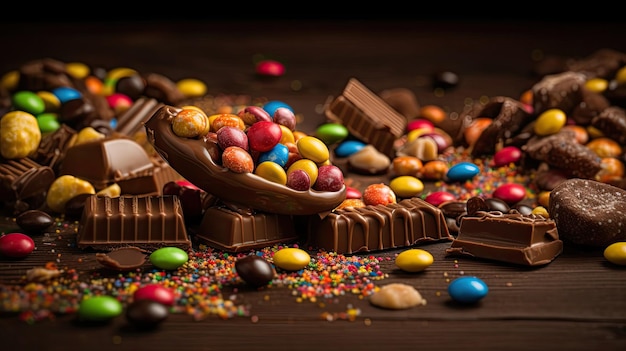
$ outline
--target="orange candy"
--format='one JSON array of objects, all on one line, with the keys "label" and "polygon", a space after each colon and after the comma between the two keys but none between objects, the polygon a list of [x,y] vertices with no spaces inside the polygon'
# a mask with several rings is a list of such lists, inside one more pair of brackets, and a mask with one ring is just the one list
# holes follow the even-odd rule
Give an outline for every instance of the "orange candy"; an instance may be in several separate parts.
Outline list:
[{"label": "orange candy", "polygon": [[575,136],[575,140],[580,144],[584,145],[585,144],[589,141],[589,135],[586,128],[583,127],[579,125],[566,125],[561,129],[566,131],[568,130],[573,131]]},{"label": "orange candy", "polygon": [[604,157],[601,161],[602,168],[596,176],[596,179],[601,182],[608,183],[612,181],[616,181],[623,178],[625,171],[625,167],[623,163],[619,159],[612,157]]},{"label": "orange candy", "polygon": [[484,117],[480,117],[473,120],[470,124],[464,131],[464,137],[467,144],[471,146],[476,142],[482,133],[493,121],[491,118]]},{"label": "orange candy", "polygon": [[230,146],[223,150],[222,157],[222,166],[236,173],[252,173],[254,169],[254,162],[250,154],[245,150],[239,147],[235,146]]},{"label": "orange candy", "polygon": [[394,158],[391,165],[393,174],[397,176],[402,176],[407,175],[416,176],[421,169],[423,165],[422,161],[418,157],[412,156],[399,156]]},{"label": "orange candy", "polygon": [[436,105],[425,105],[420,108],[418,115],[419,118],[427,119],[436,125],[442,123],[446,119],[447,115],[445,111],[440,107]]},{"label": "orange candy", "polygon": [[245,130],[245,124],[243,120],[238,116],[234,114],[227,113],[223,114],[214,115],[209,117],[211,128],[211,130],[216,132],[221,128],[225,126],[229,126],[241,129],[241,130]]},{"label": "orange candy", "polygon": [[600,137],[593,139],[586,144],[586,146],[599,156],[604,158],[605,157],[618,157],[622,153],[622,149],[619,143],[618,143],[612,139],[605,137]]},{"label": "orange candy", "polygon": [[441,160],[433,160],[424,164],[420,172],[420,178],[428,180],[442,180],[447,173],[449,169],[447,163]]}]

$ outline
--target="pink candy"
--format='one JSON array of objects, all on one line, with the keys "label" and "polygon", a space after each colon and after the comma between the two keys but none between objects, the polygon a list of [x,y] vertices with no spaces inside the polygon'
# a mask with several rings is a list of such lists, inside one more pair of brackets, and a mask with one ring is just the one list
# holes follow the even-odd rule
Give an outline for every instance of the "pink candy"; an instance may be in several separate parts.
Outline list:
[{"label": "pink candy", "polygon": [[494,154],[493,162],[496,167],[506,166],[506,165],[518,163],[522,157],[522,153],[520,149],[514,146],[509,146],[501,149]]},{"label": "pink candy", "polygon": [[17,258],[22,258],[28,256],[35,248],[35,244],[32,238],[26,234],[18,233],[11,233],[4,235],[0,236],[0,255],[8,257]]},{"label": "pink candy", "polygon": [[524,186],[519,184],[513,183],[507,183],[496,188],[492,195],[493,197],[505,201],[509,205],[513,205],[523,200],[526,196],[526,190]]},{"label": "pink candy", "polygon": [[425,201],[435,206],[438,206],[444,202],[456,200],[456,196],[451,193],[444,191],[436,191],[431,193],[426,196]]}]

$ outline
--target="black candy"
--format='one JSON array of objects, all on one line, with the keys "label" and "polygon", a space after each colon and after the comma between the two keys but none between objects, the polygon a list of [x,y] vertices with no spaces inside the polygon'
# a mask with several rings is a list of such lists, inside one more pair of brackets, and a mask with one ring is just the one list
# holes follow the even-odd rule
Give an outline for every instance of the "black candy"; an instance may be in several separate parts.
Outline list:
[{"label": "black candy", "polygon": [[20,228],[28,232],[34,233],[35,232],[42,232],[53,224],[54,220],[50,215],[45,212],[38,210],[29,210],[22,213],[16,218],[16,222]]},{"label": "black candy", "polygon": [[271,264],[263,258],[255,255],[251,255],[238,259],[235,263],[235,269],[240,278],[252,287],[259,287],[267,285],[273,279],[275,272]]},{"label": "black candy", "polygon": [[146,299],[142,299],[133,302],[127,306],[126,317],[129,322],[136,327],[141,328],[154,328],[167,319],[169,315],[168,307],[158,302]]}]

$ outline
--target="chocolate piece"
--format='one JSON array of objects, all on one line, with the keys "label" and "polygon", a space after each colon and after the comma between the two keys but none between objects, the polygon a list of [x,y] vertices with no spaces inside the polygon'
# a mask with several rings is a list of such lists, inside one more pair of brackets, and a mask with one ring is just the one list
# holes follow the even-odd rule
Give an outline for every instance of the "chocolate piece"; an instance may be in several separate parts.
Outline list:
[{"label": "chocolate piece", "polygon": [[574,244],[602,248],[619,241],[626,241],[626,230],[624,230],[626,218],[626,190],[607,184],[592,180],[580,179],[568,179],[555,187],[550,193],[549,207],[548,211],[555,222],[563,240]]},{"label": "chocolate piece", "polygon": [[194,237],[212,247],[231,252],[240,252],[298,240],[292,216],[264,213],[245,214],[220,206],[213,206],[206,210],[200,225]]},{"label": "chocolate piece", "polygon": [[142,76],[146,83],[144,94],[148,97],[154,98],[167,104],[172,105],[176,105],[185,99],[185,95],[179,90],[175,82],[169,78],[161,74],[155,73],[150,73]]},{"label": "chocolate piece", "polygon": [[615,76],[615,75],[618,70],[626,65],[626,54],[612,49],[604,48],[598,50],[584,59],[567,61],[567,70],[584,73],[588,78],[600,78],[609,79]]},{"label": "chocolate piece", "polygon": [[43,135],[35,155],[31,156],[35,161],[44,166],[49,166],[57,173],[59,173],[59,169],[68,148],[74,144],[78,132],[66,124],[62,124],[60,128],[51,133]]},{"label": "chocolate piece", "polygon": [[420,112],[420,106],[415,95],[411,90],[404,88],[396,88],[392,89],[388,89],[379,93],[380,97],[391,107],[404,116],[407,120],[411,120],[417,118]]},{"label": "chocolate piece", "polygon": [[583,86],[581,90],[581,101],[574,108],[568,117],[569,117],[579,125],[586,126],[591,122],[593,118],[599,115],[603,111],[611,105],[607,98],[597,92],[591,91]]},{"label": "chocolate piece", "polygon": [[602,166],[601,158],[594,152],[584,145],[578,143],[572,134],[563,131],[549,136],[534,139],[526,144],[522,149],[530,157],[536,160],[545,162],[552,167],[562,170],[567,173],[569,177],[576,177],[589,179],[593,179],[597,173],[601,170]]},{"label": "chocolate piece", "polygon": [[137,247],[123,247],[115,249],[107,253],[96,253],[96,260],[102,265],[113,270],[126,271],[139,268],[146,262],[147,256],[147,252]]},{"label": "chocolate piece", "polygon": [[182,209],[179,200],[176,196],[124,196],[113,198],[93,195],[85,200],[85,205],[77,238],[77,247],[82,248],[90,248],[104,250],[109,250],[130,245],[145,249],[154,249],[167,246],[172,246],[187,249],[191,247],[191,243],[187,235]]},{"label": "chocolate piece", "polygon": [[126,138],[105,138],[75,145],[68,149],[61,167],[61,175],[69,174],[89,182],[99,191],[116,182],[120,187],[122,194],[132,194],[136,195],[147,194],[154,194],[160,191],[154,179],[154,165],[147,153],[137,142]]},{"label": "chocolate piece", "polygon": [[181,109],[166,105],[161,108],[145,123],[148,139],[158,154],[186,179],[196,186],[226,202],[241,206],[248,207],[265,213],[308,215],[329,212],[345,199],[346,187],[337,192],[317,191],[313,189],[306,191],[298,191],[276,183],[270,182],[252,173],[235,173],[215,163],[210,153],[207,145],[211,143],[204,140],[179,137],[172,130],[171,121]]},{"label": "chocolate piece", "polygon": [[145,129],[142,124],[149,119],[163,104],[152,98],[142,97],[133,103],[133,105],[117,119],[117,124],[115,130],[117,132],[127,136],[131,136],[140,131],[144,133]]},{"label": "chocolate piece", "polygon": [[440,209],[419,198],[405,199],[395,204],[359,207],[348,207],[334,211],[323,218],[312,216],[309,220],[309,245],[342,254],[350,254],[411,246],[421,244],[453,239],[448,230],[445,217]]},{"label": "chocolate piece", "polygon": [[12,160],[0,159],[0,199],[9,204],[12,204],[15,213],[19,213],[31,209],[37,209],[41,207],[45,204],[45,198],[48,189],[55,179],[55,172],[49,167],[40,165],[28,158],[24,158]]},{"label": "chocolate piece", "polygon": [[584,74],[571,71],[545,76],[542,80],[534,85],[531,90],[533,94],[533,109],[535,114],[539,114],[549,109],[557,108],[562,110],[566,115],[570,114],[574,107],[578,105],[582,99],[581,91],[586,81],[586,77]]},{"label": "chocolate piece", "polygon": [[472,216],[466,216],[462,218],[457,238],[452,243],[450,248],[446,249],[446,256],[467,256],[529,266],[545,265],[554,260],[563,251],[563,242],[560,240],[555,222],[540,216],[515,213],[504,214],[498,211],[489,212],[485,211],[478,211]]},{"label": "chocolate piece", "polygon": [[404,134],[407,122],[406,118],[399,113],[378,96],[372,92],[356,79],[352,78],[348,82],[341,95],[335,98],[325,109],[326,116],[332,121],[345,125],[351,134],[357,138],[376,147],[379,151],[390,157],[395,155],[394,142]]},{"label": "chocolate piece", "polygon": [[602,112],[591,121],[591,125],[601,131],[603,135],[612,139],[619,143],[621,145],[626,145],[626,110],[616,106],[611,106],[602,111]]},{"label": "chocolate piece", "polygon": [[488,154],[494,154],[498,145],[503,146],[506,141],[514,136],[534,118],[525,108],[522,103],[513,99],[505,97],[493,97],[487,104],[471,109],[468,113],[472,119],[481,118],[492,118],[493,120],[482,132],[477,140],[471,147],[471,153],[473,157],[477,157]]}]

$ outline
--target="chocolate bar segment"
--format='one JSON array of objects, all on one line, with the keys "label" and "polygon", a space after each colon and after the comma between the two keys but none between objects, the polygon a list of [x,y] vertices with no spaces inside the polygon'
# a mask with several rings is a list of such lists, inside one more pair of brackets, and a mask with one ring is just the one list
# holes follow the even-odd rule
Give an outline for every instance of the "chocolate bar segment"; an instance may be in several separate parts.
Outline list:
[{"label": "chocolate bar segment", "polygon": [[166,246],[172,246],[186,249],[192,246],[187,234],[181,205],[177,196],[125,196],[112,198],[110,197],[93,195],[85,200],[85,205],[77,238],[77,247],[82,248],[90,248],[102,250],[108,250],[128,246],[133,246],[145,249],[154,249]]},{"label": "chocolate bar segment", "polygon": [[214,206],[208,208],[205,212],[197,233],[193,236],[198,240],[212,247],[231,252],[240,252],[298,240],[292,216],[264,213],[242,213],[220,206]]},{"label": "chocolate bar segment", "polygon": [[419,244],[448,240],[454,240],[448,230],[445,217],[440,209],[419,198],[405,199],[395,204],[359,207],[349,207],[336,210],[323,218],[312,216],[309,222],[309,245],[321,249],[332,251],[343,254],[350,254],[411,246]]},{"label": "chocolate bar segment", "polygon": [[467,256],[529,266],[545,265],[551,262],[562,252],[563,243],[559,238],[555,222],[542,216],[530,215],[523,215],[519,213],[504,213],[497,211],[478,211],[475,216],[466,216],[462,218],[457,238],[452,242],[451,247],[445,250],[448,256]]},{"label": "chocolate bar segment", "polygon": [[48,189],[55,179],[55,173],[49,166],[43,166],[28,158],[9,160],[0,158],[0,198],[1,200],[13,205],[14,212],[19,213],[31,209],[36,209],[45,204],[45,197]]},{"label": "chocolate bar segment", "polygon": [[406,118],[390,106],[381,98],[372,92],[356,79],[352,78],[347,84],[342,94],[334,99],[325,109],[325,114],[330,120],[345,125],[351,134],[365,142],[371,144],[381,152],[391,157],[395,155],[394,142],[404,134],[407,122]]}]

